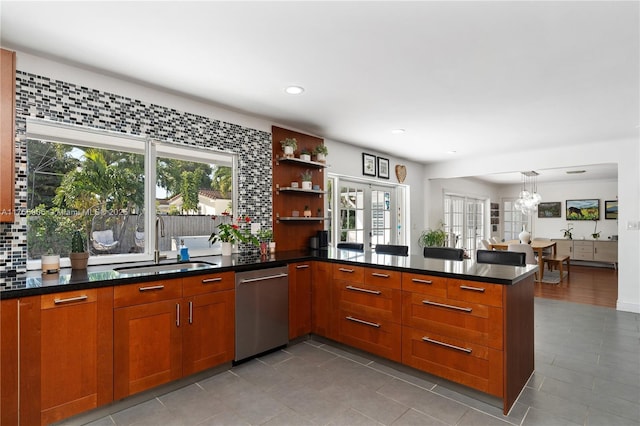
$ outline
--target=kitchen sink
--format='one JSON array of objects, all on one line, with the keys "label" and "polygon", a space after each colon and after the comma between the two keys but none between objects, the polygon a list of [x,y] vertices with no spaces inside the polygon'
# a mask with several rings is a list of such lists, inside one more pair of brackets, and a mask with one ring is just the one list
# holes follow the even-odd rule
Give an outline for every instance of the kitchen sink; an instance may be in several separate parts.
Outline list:
[{"label": "kitchen sink", "polygon": [[146,265],[114,268],[114,270],[121,274],[130,275],[136,274],[137,275],[145,275],[169,273],[184,272],[215,268],[216,264],[201,261],[197,262],[183,262],[166,264],[150,265]]}]

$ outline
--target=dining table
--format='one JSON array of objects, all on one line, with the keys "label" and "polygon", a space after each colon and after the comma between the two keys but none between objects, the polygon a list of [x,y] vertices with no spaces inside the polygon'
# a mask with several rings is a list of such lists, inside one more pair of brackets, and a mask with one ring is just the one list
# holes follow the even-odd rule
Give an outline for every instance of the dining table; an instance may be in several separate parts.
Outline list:
[{"label": "dining table", "polygon": [[[543,280],[544,270],[544,262],[543,255],[545,250],[551,248],[554,258],[556,254],[556,242],[547,240],[532,240],[530,245],[536,255],[539,269],[538,273],[537,282],[541,282]],[[518,240],[508,240],[510,241],[499,242],[490,244],[490,249],[501,250],[508,250],[509,244],[518,244],[521,242]]]}]

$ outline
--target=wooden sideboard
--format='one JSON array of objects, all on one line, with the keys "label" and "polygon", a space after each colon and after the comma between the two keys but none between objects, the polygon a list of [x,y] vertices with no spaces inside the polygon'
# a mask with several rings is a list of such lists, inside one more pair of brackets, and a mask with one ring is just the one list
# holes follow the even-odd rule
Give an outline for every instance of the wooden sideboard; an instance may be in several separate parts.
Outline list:
[{"label": "wooden sideboard", "polygon": [[576,260],[607,263],[610,263],[616,266],[618,261],[618,245],[617,241],[591,240],[577,240],[555,239],[557,254],[569,256],[571,260]]}]

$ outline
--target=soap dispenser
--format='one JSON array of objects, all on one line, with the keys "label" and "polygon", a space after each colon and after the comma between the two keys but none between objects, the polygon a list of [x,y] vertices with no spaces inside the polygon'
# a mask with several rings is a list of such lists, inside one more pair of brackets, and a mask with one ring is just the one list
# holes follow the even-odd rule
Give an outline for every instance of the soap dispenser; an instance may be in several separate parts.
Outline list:
[{"label": "soap dispenser", "polygon": [[181,240],[180,251],[180,261],[183,262],[189,261],[189,257],[188,248],[185,246],[184,241],[185,240]]}]

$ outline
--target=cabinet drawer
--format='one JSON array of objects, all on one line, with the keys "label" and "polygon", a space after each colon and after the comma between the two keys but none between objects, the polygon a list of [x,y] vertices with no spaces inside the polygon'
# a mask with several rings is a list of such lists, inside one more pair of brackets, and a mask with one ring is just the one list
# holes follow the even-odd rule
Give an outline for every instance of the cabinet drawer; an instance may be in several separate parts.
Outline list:
[{"label": "cabinet drawer", "polygon": [[48,309],[75,304],[86,303],[92,303],[97,301],[97,289],[89,289],[85,290],[69,291],[64,292],[42,295],[41,298],[41,309]]},{"label": "cabinet drawer", "polygon": [[216,291],[229,290],[233,290],[235,287],[235,277],[233,272],[224,272],[222,273],[214,273],[183,278],[183,296],[187,297],[195,295],[208,293]]},{"label": "cabinet drawer", "polygon": [[499,350],[503,350],[503,310],[496,307],[454,300],[437,298],[413,293],[403,292],[403,303],[402,324],[419,329],[494,348]]},{"label": "cabinet drawer", "polygon": [[402,287],[403,291],[408,291],[428,295],[432,295],[438,297],[447,297],[447,278],[419,274],[403,273],[402,276]]},{"label": "cabinet drawer", "polygon": [[382,269],[370,268],[365,268],[364,273],[364,280],[365,284],[375,285],[377,286],[397,289],[401,289],[401,280],[402,274],[401,272]]},{"label": "cabinet drawer", "polygon": [[341,342],[377,355],[399,362],[401,361],[401,326],[397,324],[370,314],[357,313],[343,309],[339,309],[338,334]]},{"label": "cabinet drawer", "polygon": [[168,300],[182,297],[182,279],[173,279],[169,280],[155,281],[114,287],[114,307],[130,306],[158,301]]},{"label": "cabinet drawer", "polygon": [[499,284],[492,284],[480,282],[454,279],[449,279],[447,283],[447,298],[452,299],[500,307],[503,305],[502,298],[504,286]]},{"label": "cabinet drawer", "polygon": [[496,396],[501,397],[503,393],[503,352],[479,345],[409,327],[402,327],[402,362],[410,366],[434,374]]},{"label": "cabinet drawer", "polygon": [[361,283],[364,282],[364,267],[340,264],[333,264],[333,278],[348,281]]},{"label": "cabinet drawer", "polygon": [[357,284],[339,280],[334,282],[334,295],[338,308],[369,315],[376,318],[383,319],[397,323],[401,322],[401,291],[398,289],[394,289],[366,284]]}]

